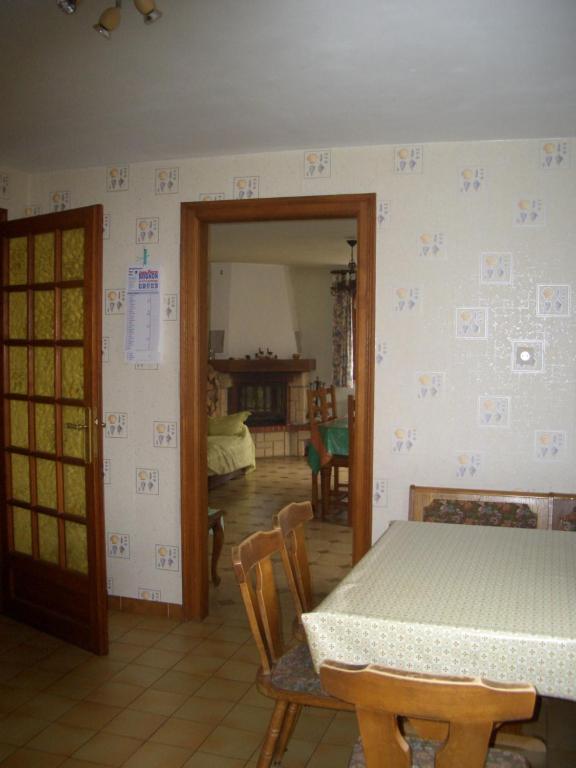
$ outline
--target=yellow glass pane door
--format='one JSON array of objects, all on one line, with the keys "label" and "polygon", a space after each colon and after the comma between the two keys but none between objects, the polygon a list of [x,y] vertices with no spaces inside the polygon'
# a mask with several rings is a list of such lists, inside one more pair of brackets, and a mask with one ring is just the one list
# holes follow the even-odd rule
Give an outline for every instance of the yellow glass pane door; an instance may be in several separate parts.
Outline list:
[{"label": "yellow glass pane door", "polygon": [[[99,437],[93,429],[100,402],[99,380],[93,370],[99,371],[100,351],[90,346],[99,333],[93,331],[95,295],[100,295],[99,270],[93,270],[93,258],[101,258],[101,250],[93,248],[101,234],[101,208],[75,211],[40,218],[53,226],[32,227],[26,232],[23,221],[0,224],[3,238],[2,292],[6,309],[2,325],[4,434],[3,441],[6,484],[4,504],[5,553],[12,571],[10,580],[15,586],[7,601],[9,609],[66,638],[102,653],[105,632],[96,622],[102,623],[102,577],[94,578],[93,567],[105,567],[89,548],[91,526],[102,532],[102,495],[94,480],[99,474]],[[34,583],[43,585],[41,601],[34,593]],[[92,606],[94,599],[99,603],[98,616]],[[16,232],[11,236],[11,224]]]}]

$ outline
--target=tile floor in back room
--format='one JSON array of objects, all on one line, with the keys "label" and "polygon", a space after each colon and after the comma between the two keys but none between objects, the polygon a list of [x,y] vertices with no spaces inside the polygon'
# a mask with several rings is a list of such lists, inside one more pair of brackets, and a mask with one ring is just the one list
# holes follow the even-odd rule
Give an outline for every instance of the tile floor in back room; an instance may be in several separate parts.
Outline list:
[{"label": "tile floor in back room", "polygon": [[[210,495],[210,504],[225,509],[225,545],[220,561],[221,585],[210,588],[211,614],[204,622],[183,622],[116,612],[109,613],[110,655],[99,658],[0,615],[0,765],[6,768],[91,768],[102,766],[137,768],[255,768],[272,702],[258,693],[254,685],[257,656],[231,567],[230,547],[255,530],[270,528],[272,515],[289,502],[309,499],[310,475],[302,459],[261,459],[256,472],[215,489]],[[302,714],[282,764],[286,768],[345,768],[358,729],[351,713],[336,714],[307,708]],[[308,546],[316,597],[326,594],[350,568],[351,530],[342,525],[315,521],[308,525]],[[548,741],[548,768],[576,768],[576,705],[565,702],[547,701],[539,731]]]}]

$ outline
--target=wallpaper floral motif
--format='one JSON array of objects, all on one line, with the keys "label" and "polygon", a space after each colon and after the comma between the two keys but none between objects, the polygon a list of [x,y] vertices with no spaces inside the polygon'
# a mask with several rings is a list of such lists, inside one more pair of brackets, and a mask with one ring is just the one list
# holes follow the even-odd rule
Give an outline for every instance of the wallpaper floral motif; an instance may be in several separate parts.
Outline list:
[{"label": "wallpaper floral motif", "polygon": [[[574,461],[576,354],[576,326],[571,299],[576,281],[576,219],[572,213],[576,196],[576,173],[572,163],[574,139],[545,137],[531,141],[479,142],[321,149],[170,161],[157,158],[148,163],[35,175],[26,179],[6,172],[0,177],[11,219],[37,210],[38,200],[52,210],[101,202],[105,208],[103,348],[105,493],[109,590],[115,594],[176,603],[181,602],[178,321],[180,206],[182,201],[372,192],[377,194],[376,358],[374,424],[374,538],[379,535],[391,519],[407,517],[409,484],[575,492]],[[123,360],[126,267],[142,259],[145,246],[149,264],[163,267],[162,327],[164,352],[161,365],[128,365]],[[11,318],[16,333],[19,317],[16,306]]]}]

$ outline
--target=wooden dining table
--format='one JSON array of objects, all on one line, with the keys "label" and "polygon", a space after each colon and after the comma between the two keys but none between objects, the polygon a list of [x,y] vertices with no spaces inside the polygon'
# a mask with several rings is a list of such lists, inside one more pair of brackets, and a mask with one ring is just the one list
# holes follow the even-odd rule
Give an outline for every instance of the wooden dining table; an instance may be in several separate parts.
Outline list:
[{"label": "wooden dining table", "polygon": [[316,670],[325,658],[355,664],[375,663],[404,670],[441,675],[473,675],[500,682],[532,683],[539,694],[576,701],[576,535],[562,531],[522,529],[396,521],[332,592],[311,612],[303,614],[303,622]]},{"label": "wooden dining table", "polygon": [[331,461],[333,455],[348,456],[349,452],[349,424],[346,416],[312,424],[311,433],[311,438],[307,454],[308,463],[313,472],[320,473],[321,479],[321,500],[323,511],[323,517],[327,516],[329,512]]}]

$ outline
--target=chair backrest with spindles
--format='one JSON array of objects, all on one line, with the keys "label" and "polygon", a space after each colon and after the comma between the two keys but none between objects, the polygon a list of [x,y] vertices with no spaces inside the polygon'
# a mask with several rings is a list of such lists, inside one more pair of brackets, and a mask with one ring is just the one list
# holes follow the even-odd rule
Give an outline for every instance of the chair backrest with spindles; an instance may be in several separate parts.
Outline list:
[{"label": "chair backrest with spindles", "polygon": [[410,748],[399,727],[398,717],[420,718],[449,723],[448,737],[441,745],[436,754],[435,768],[483,768],[494,724],[504,721],[523,720],[531,717],[536,702],[536,692],[532,686],[495,683],[476,678],[442,677],[423,675],[372,665],[356,667],[327,660],[321,667],[320,674],[322,685],[331,695],[355,705],[367,768],[408,768],[412,765]]},{"label": "chair backrest with spindles", "polygon": [[293,597],[297,615],[301,616],[302,608],[281,529],[274,529],[270,531],[260,531],[248,537],[237,546],[232,548],[232,559],[235,575],[238,582],[249,622],[260,657],[262,668],[265,674],[269,674],[274,663],[285,651],[279,598],[273,563],[273,558],[279,556],[285,572],[289,590]]},{"label": "chair backrest with spindles", "polygon": [[314,518],[311,502],[301,502],[288,504],[274,517],[273,524],[282,531],[300,600],[304,612],[312,610],[313,605],[310,570],[306,547],[305,530],[305,524]]}]

